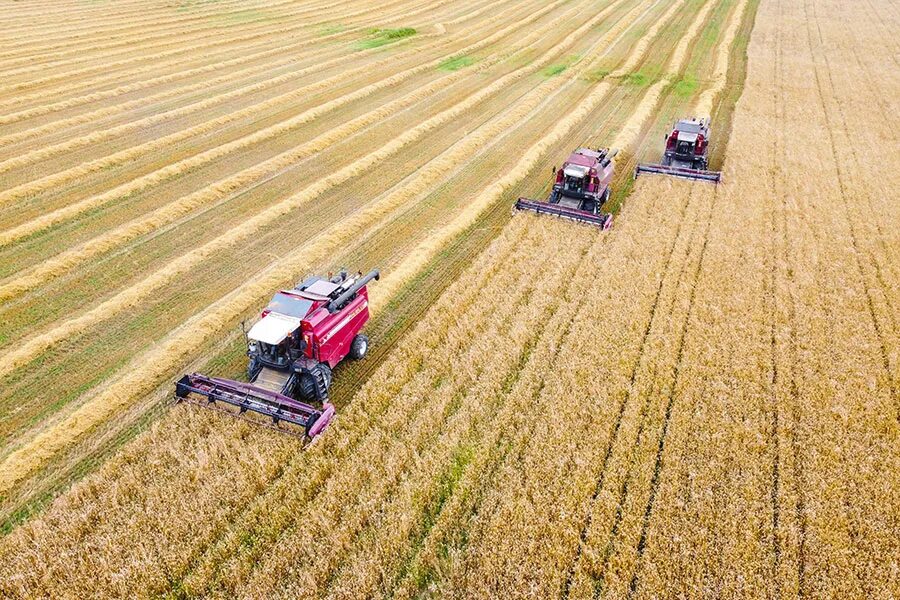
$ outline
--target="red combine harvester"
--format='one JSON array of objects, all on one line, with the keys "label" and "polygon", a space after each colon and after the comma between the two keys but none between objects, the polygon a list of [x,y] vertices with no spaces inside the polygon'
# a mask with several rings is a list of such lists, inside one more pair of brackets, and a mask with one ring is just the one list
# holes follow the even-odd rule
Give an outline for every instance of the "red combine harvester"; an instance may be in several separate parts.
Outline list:
[{"label": "red combine harvester", "polygon": [[635,170],[635,179],[642,173],[661,174],[687,179],[708,181],[718,183],[721,178],[721,173],[717,171],[708,171],[708,155],[710,136],[709,123],[707,119],[690,118],[680,120],[675,123],[671,131],[666,137],[666,145],[663,159],[661,164],[639,164]]},{"label": "red combine harvester", "polygon": [[572,153],[560,169],[555,170],[555,181],[548,199],[544,202],[523,198],[517,200],[515,208],[521,210],[529,210],[542,214],[553,215],[595,225],[607,230],[612,224],[612,215],[601,211],[602,206],[610,197],[610,185],[614,172],[613,158],[617,152],[604,149],[593,150],[582,148]]},{"label": "red combine harvester", "polygon": [[332,369],[347,356],[356,359],[362,359],[368,351],[368,338],[360,332],[369,319],[367,283],[379,279],[379,272],[375,269],[366,275],[349,276],[345,271],[330,279],[319,277],[308,278],[293,289],[277,292],[261,314],[261,318],[246,334],[248,346],[248,383],[210,377],[196,373],[184,376],[175,384],[177,400],[190,399],[192,394],[205,397],[207,406],[220,403],[236,407],[240,414],[249,411],[272,417],[274,426],[283,421],[303,428],[307,436],[314,437],[324,429],[334,415],[335,408],[328,400],[328,392],[332,379]]}]

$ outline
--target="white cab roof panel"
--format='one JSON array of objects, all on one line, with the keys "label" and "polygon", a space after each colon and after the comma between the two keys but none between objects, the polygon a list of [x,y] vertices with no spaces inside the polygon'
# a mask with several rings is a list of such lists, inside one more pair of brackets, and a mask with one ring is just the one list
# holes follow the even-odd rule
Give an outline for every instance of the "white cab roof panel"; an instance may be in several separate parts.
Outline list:
[{"label": "white cab roof panel", "polygon": [[270,313],[255,324],[248,333],[248,338],[254,340],[268,344],[275,345],[281,342],[300,326],[302,320],[300,318],[287,316],[276,313]]},{"label": "white cab roof panel", "polygon": [[582,178],[588,173],[589,169],[588,167],[580,165],[567,165],[564,171],[564,175],[571,177]]}]

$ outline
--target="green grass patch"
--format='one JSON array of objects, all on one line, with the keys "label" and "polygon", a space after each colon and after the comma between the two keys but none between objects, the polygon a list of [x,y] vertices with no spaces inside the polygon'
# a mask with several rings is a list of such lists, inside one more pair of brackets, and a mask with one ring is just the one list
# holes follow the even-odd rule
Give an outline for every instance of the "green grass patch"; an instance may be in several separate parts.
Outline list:
[{"label": "green grass patch", "polygon": [[547,78],[556,76],[562,73],[566,70],[573,64],[578,61],[580,57],[575,55],[567,57],[563,62],[551,65],[541,70],[541,75]]},{"label": "green grass patch", "polygon": [[473,57],[462,55],[460,56],[452,57],[442,62],[438,67],[439,70],[448,71],[456,71],[474,64],[476,61]]},{"label": "green grass patch", "polygon": [[366,38],[357,42],[356,46],[358,50],[377,48],[413,36],[418,32],[413,28],[398,28],[396,29],[372,29],[368,30]]},{"label": "green grass patch", "polygon": [[677,81],[672,88],[675,95],[684,100],[693,96],[698,87],[698,83],[696,79],[693,75],[686,74],[685,76]]},{"label": "green grass patch", "polygon": [[643,87],[649,84],[650,79],[647,75],[640,71],[636,72],[630,73],[623,78],[624,83],[636,87]]}]

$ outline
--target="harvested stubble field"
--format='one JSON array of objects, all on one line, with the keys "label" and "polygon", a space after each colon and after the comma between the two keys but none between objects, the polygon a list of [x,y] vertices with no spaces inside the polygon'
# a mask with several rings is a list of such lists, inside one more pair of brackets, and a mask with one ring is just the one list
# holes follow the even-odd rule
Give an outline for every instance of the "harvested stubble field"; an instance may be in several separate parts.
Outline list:
[{"label": "harvested stubble field", "polygon": [[[164,596],[177,597],[894,597],[900,586],[900,335],[900,215],[896,128],[891,126],[900,96],[897,8],[883,0],[854,5],[828,0],[397,1],[332,3],[231,1],[151,3],[17,3],[2,10],[17,39],[0,47],[0,302],[0,516],[0,595],[12,597]],[[278,286],[339,265],[381,266],[386,276],[374,287],[373,354],[364,362],[337,369],[340,418],[312,445],[192,406],[169,406],[171,379],[192,367],[236,378],[244,366],[238,325]],[[545,175],[573,146],[619,146],[615,226],[609,233],[508,211],[515,195],[546,193]],[[713,166],[723,166],[725,183],[718,186],[629,175],[637,158],[654,159],[670,120],[693,111],[714,115]]]}]

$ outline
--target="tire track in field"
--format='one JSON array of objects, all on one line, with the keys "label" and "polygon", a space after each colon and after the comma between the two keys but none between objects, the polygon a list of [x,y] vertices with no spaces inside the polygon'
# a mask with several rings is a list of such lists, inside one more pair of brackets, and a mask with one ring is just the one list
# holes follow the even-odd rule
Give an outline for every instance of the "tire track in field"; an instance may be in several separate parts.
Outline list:
[{"label": "tire track in field", "polygon": [[[616,446],[622,421],[633,391],[636,387],[636,379],[642,363],[642,357],[646,354],[647,345],[669,270],[671,261],[680,238],[686,215],[693,199],[692,194],[688,201],[682,206],[677,226],[666,253],[666,258],[661,268],[662,275],[655,291],[646,325],[642,334],[637,357],[631,369],[627,392],[622,398],[616,411],[608,443],[599,467],[596,484],[588,503],[588,509],[579,534],[579,542],[568,570],[563,588],[562,597],[569,598],[588,538],[593,520],[594,506],[604,485],[608,463]],[[608,552],[604,560],[604,570],[609,554]],[[623,504],[620,496],[619,505]]]},{"label": "tire track in field", "polygon": [[[659,488],[667,433],[682,368],[685,334],[693,312],[698,282],[706,251],[712,219],[720,192],[717,186],[710,213],[707,219],[698,261],[692,281],[686,314],[679,338],[673,385],[669,388],[662,431],[659,438],[649,496],[645,506],[637,548],[637,554],[629,586],[628,597],[633,597],[637,590],[649,528],[655,501]],[[721,64],[728,65],[728,59],[721,57],[729,55],[736,32],[746,15],[747,0],[742,0],[736,7],[728,29],[719,47],[714,85],[702,94],[700,104],[711,108],[717,95],[724,87],[725,76],[719,74]],[[779,474],[777,463],[780,452],[777,444],[778,418],[777,411],[773,418],[776,439],[775,454],[776,466],[773,470],[773,490],[772,494],[773,524],[773,550],[775,569],[777,574],[780,566],[781,550],[778,537],[779,517],[777,498],[779,494]],[[773,317],[771,333],[773,378],[776,376],[774,366],[775,337]],[[774,234],[775,222],[773,213],[770,231]],[[774,295],[774,272],[772,272],[771,291]],[[775,379],[771,383],[774,394]],[[772,265],[774,269],[775,261],[772,257]],[[698,110],[699,114],[709,114]],[[717,93],[709,93],[714,89]]]},{"label": "tire track in field", "polygon": [[[772,507],[772,540],[774,560],[771,577],[775,587],[775,598],[782,598],[785,585],[781,578],[783,565],[782,554],[788,540],[783,540],[781,506],[784,485],[781,470],[781,430],[785,429],[781,412],[784,408],[780,399],[779,389],[784,378],[794,383],[794,372],[786,374],[779,370],[779,354],[780,338],[778,330],[781,295],[778,290],[779,263],[790,259],[787,246],[779,248],[779,225],[785,226],[787,219],[787,203],[783,185],[778,184],[779,165],[784,162],[784,143],[782,139],[785,107],[779,91],[783,89],[781,67],[781,38],[775,40],[773,71],[776,83],[773,87],[774,120],[777,124],[772,141],[769,194],[774,204],[770,217],[770,246],[766,258],[770,263],[766,269],[769,274],[765,284],[768,289],[764,290],[768,310],[770,347],[769,379],[772,429],[772,438],[769,443],[773,446],[771,503]],[[792,442],[796,447],[795,429],[790,429]],[[793,321],[791,321],[791,335],[793,338]],[[781,242],[786,243],[786,238],[782,235]]]},{"label": "tire track in field", "polygon": [[[696,269],[693,275],[685,318],[680,329],[675,366],[674,382],[669,391],[666,401],[666,407],[662,430],[658,443],[653,475],[650,486],[650,493],[645,507],[637,549],[637,555],[629,585],[629,597],[633,596],[637,589],[641,563],[646,545],[649,524],[659,486],[662,463],[668,429],[682,367],[685,333],[692,316],[698,281],[706,251],[710,227],[715,206],[714,202],[707,220]],[[717,192],[714,198],[718,198]]]},{"label": "tire track in field", "polygon": [[[6,458],[0,480],[0,494],[107,417],[112,412],[146,389],[183,359],[187,352],[194,349],[226,320],[225,315],[237,310],[242,311],[272,287],[273,282],[288,278],[303,265],[315,262],[310,256],[326,257],[360,229],[365,230],[382,215],[385,209],[382,205],[370,205],[358,213],[325,231],[293,255],[299,266],[286,259],[271,266],[241,288],[208,308],[174,332],[169,341],[151,352],[153,356],[140,372],[133,372],[80,408],[56,428],[49,429]],[[54,343],[134,304],[157,288],[198,264],[226,245],[231,245],[340,182],[348,180],[383,160],[441,123],[450,122],[455,116],[505,88],[509,82],[535,72],[550,62],[552,58],[573,45],[582,34],[606,15],[604,10],[544,54],[543,58],[500,79],[464,101],[397,137],[378,150],[260,213],[223,235],[173,261],[166,267],[79,317],[25,344],[14,354],[9,354],[0,359],[0,377],[27,360],[28,353],[36,355]],[[397,202],[406,193],[403,189],[385,201]],[[359,223],[357,227],[348,225],[347,221]],[[512,114],[513,124],[518,115]],[[551,80],[544,85],[553,86]]]},{"label": "tire track in field", "polygon": [[[814,10],[807,29],[809,44],[814,61],[814,74],[820,106],[826,121],[832,159],[835,166],[840,193],[845,205],[849,205],[853,198],[847,179],[846,167],[842,164],[834,131],[839,130],[845,139],[851,139],[846,117],[843,113],[839,102],[837,102],[837,116],[833,114],[825,100],[826,96],[823,80],[814,58],[819,55],[824,63],[827,82],[831,92],[830,98],[837,98],[837,92],[831,74],[832,72],[827,52],[815,52],[824,45],[821,29]],[[860,246],[855,220],[851,217],[846,219],[853,251],[853,258],[865,296],[868,313],[878,343],[881,362],[886,374],[895,408],[895,418],[900,423],[900,396],[895,375],[891,367],[887,341],[883,325],[878,318],[871,288],[862,263],[861,256],[863,252]],[[856,169],[860,170],[860,162],[853,144],[847,144],[850,148],[850,154]],[[814,44],[811,28],[815,23],[819,44]],[[877,260],[873,260],[880,281],[884,281]],[[883,290],[885,300],[890,297],[890,290]],[[804,10],[808,13],[808,0],[804,0]],[[852,210],[847,213],[855,215]]]},{"label": "tire track in field", "polygon": [[[896,281],[900,276],[897,271],[900,264],[896,259],[897,254],[891,246],[882,226],[884,210],[875,204],[876,196],[891,197],[889,184],[883,184],[869,193],[861,194],[868,207],[868,213],[872,218],[860,220],[857,213],[856,225],[864,229],[868,226],[874,229],[874,235],[869,235],[866,231],[858,232],[857,239],[875,242],[874,246],[882,251],[877,253],[870,247],[868,251],[870,262],[874,265],[877,280],[882,286],[885,303],[889,308],[887,315],[894,332],[898,330],[895,314],[900,314],[900,309],[895,308],[890,290],[897,288],[888,283],[888,279]],[[868,94],[856,89],[854,95],[863,95],[877,106],[879,115],[884,122],[890,122],[894,111],[891,106],[885,106],[885,98],[880,92],[880,88],[874,82],[878,80],[878,76],[873,75],[868,63],[860,58],[858,47],[854,45],[847,49],[852,53],[859,71],[865,74],[864,80]],[[835,88],[831,71],[829,71],[829,83],[834,95],[834,102],[845,128],[845,132],[849,132],[851,127],[846,114],[854,114],[852,107],[844,108],[845,103]],[[867,170],[852,139],[848,138],[848,145],[856,166],[850,173],[858,175]],[[860,186],[850,185],[851,190]],[[895,134],[892,141],[898,140]],[[849,206],[858,206],[854,203]],[[869,178],[865,177],[868,184]]]},{"label": "tire track in field", "polygon": [[[469,76],[471,72],[457,71],[327,132],[301,145],[228,177],[123,225],[44,262],[39,266],[0,285],[0,300],[10,299],[62,274],[77,265],[174,220],[197,208],[233,192],[266,175],[276,176],[283,170],[372,125],[401,109],[427,98],[440,89]],[[272,138],[348,103],[400,82],[418,73],[429,71],[444,61],[443,56],[304,112],[293,118],[230,143],[222,145],[131,181],[109,191],[50,213],[0,234],[0,245],[6,245],[69,218],[157,184],[186,170],[196,168],[248,145]],[[463,53],[486,46],[516,30],[517,26],[499,32],[459,51]],[[538,19],[564,1],[560,0],[527,17],[528,22]],[[502,56],[476,67],[475,74],[502,60]]]},{"label": "tire track in field", "polygon": [[[806,543],[808,525],[806,492],[808,485],[807,481],[805,451],[809,442],[800,439],[800,407],[801,397],[796,375],[799,358],[799,345],[797,337],[797,312],[796,301],[791,290],[798,289],[795,276],[799,269],[792,248],[788,214],[785,174],[782,165],[786,164],[786,145],[783,138],[785,126],[778,126],[773,141],[772,164],[772,195],[781,200],[781,219],[779,235],[785,263],[779,267],[779,276],[787,281],[787,293],[782,294],[786,309],[789,328],[786,352],[789,369],[788,374],[784,377],[788,383],[787,398],[790,423],[788,427],[791,457],[791,474],[797,499],[792,516],[798,528],[796,564],[795,570],[797,595],[801,600],[807,597],[806,566]],[[784,92],[787,84],[785,80],[783,32],[779,32],[774,41],[774,58],[773,65],[774,79],[773,92],[775,107],[774,119],[782,125],[786,122],[785,115],[789,105]],[[778,2],[779,13],[783,21],[783,4]],[[806,212],[801,210],[798,214],[802,215]],[[783,548],[788,544],[782,543]]]},{"label": "tire track in field", "polygon": [[[787,334],[773,334],[774,380],[777,410],[785,412],[784,419],[776,415],[775,420],[788,422],[783,428],[788,447],[783,451],[790,456],[790,463],[781,466],[780,448],[776,450],[778,485],[773,487],[779,512],[777,520],[773,518],[773,529],[780,552],[775,567],[774,579],[777,598],[794,593],[801,599],[807,596],[806,568],[807,506],[806,491],[808,486],[804,455],[809,441],[801,439],[800,392],[797,380],[798,351],[797,326],[797,310],[794,290],[799,290],[795,275],[800,267],[795,259],[791,241],[793,228],[789,225],[788,184],[784,167],[788,163],[785,136],[786,112],[789,104],[785,96],[786,83],[784,69],[784,32],[780,29],[773,42],[773,118],[776,122],[772,141],[770,194],[777,202],[775,211],[780,218],[774,225],[773,242],[779,246],[772,252],[773,261],[775,298],[772,306],[777,324],[778,306],[784,314],[782,328],[787,327]],[[784,507],[783,520],[780,503],[791,490],[796,494],[796,501]],[[785,520],[797,527],[796,540],[784,530],[790,527]],[[778,2],[779,22],[784,20],[783,5]],[[781,486],[782,472],[790,478]],[[801,217],[806,214],[806,208],[802,208],[796,212]]]}]

